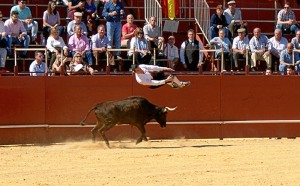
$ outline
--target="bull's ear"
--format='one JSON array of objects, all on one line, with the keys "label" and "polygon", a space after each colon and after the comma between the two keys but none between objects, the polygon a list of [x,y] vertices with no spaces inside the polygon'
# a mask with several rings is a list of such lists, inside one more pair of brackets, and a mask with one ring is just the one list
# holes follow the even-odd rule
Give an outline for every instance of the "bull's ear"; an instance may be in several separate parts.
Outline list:
[{"label": "bull's ear", "polygon": [[167,107],[164,108],[164,112],[171,111],[173,111],[177,109],[177,106],[173,108]]}]

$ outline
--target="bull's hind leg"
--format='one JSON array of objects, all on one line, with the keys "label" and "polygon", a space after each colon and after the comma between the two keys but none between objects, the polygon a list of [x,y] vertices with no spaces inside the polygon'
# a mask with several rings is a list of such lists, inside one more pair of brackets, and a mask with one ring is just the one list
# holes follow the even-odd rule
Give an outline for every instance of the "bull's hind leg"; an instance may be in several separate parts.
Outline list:
[{"label": "bull's hind leg", "polygon": [[95,127],[91,130],[92,140],[94,143],[95,141],[96,135],[98,131],[103,125],[101,121],[102,120],[98,120]]},{"label": "bull's hind leg", "polygon": [[105,134],[106,130],[107,131],[115,125],[105,125],[105,124],[98,130],[106,144],[109,149],[109,142]]},{"label": "bull's hind leg", "polygon": [[148,140],[145,135],[145,129],[144,125],[137,125],[137,127],[141,133],[141,136],[137,139],[136,144],[140,143],[140,141],[141,143],[144,138],[144,141],[148,141]]}]

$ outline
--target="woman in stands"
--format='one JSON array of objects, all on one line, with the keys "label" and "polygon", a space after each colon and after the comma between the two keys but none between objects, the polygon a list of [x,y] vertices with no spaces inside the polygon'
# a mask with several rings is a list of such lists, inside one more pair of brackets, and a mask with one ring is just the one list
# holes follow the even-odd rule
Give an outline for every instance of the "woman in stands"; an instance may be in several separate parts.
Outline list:
[{"label": "woman in stands", "polygon": [[50,56],[50,61],[49,68],[52,69],[52,65],[56,59],[56,56],[57,54],[62,52],[63,49],[63,54],[64,56],[68,56],[69,54],[69,50],[67,46],[66,46],[64,41],[62,37],[60,36],[59,35],[59,30],[58,32],[57,28],[54,27],[52,28],[51,29],[51,33],[47,40],[46,47],[49,52]]},{"label": "woman in stands", "polygon": [[93,68],[87,66],[87,63],[83,61],[83,57],[80,52],[76,52],[73,57],[73,59],[70,64],[69,67],[70,70],[68,72],[69,75],[82,74],[86,73],[90,73],[92,76],[94,73],[94,72]]},{"label": "woman in stands", "polygon": [[51,1],[48,3],[48,7],[46,11],[44,11],[43,16],[43,34],[46,41],[49,36],[51,28],[57,28],[57,29],[59,32],[59,36],[63,36],[62,35],[64,31],[64,27],[62,26],[60,26],[60,15],[56,8],[56,3],[55,1]]},{"label": "woman in stands", "polygon": [[148,46],[148,44],[145,38],[144,37],[143,29],[141,28],[137,28],[134,33],[135,37],[132,38],[130,42],[130,49],[132,49],[128,53],[129,58],[132,59],[133,57],[133,52],[132,50],[135,49],[135,54],[134,52],[136,63],[141,64],[149,64],[150,61],[152,56]]},{"label": "woman in stands", "polygon": [[57,54],[56,59],[53,64],[51,70],[52,74],[50,75],[55,75],[55,73],[59,73],[62,74],[63,72],[63,68],[65,65],[65,64],[69,59],[63,55],[59,54]]}]

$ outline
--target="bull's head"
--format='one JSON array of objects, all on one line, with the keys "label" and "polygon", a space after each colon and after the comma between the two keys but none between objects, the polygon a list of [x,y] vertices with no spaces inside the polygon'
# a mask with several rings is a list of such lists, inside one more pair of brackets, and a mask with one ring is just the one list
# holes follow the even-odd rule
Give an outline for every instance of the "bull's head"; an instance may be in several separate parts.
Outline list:
[{"label": "bull's head", "polygon": [[159,111],[155,119],[156,119],[156,121],[160,124],[161,128],[167,127],[166,126],[166,121],[167,113],[168,111],[172,111],[176,110],[177,107],[172,108],[166,107],[160,107]]}]

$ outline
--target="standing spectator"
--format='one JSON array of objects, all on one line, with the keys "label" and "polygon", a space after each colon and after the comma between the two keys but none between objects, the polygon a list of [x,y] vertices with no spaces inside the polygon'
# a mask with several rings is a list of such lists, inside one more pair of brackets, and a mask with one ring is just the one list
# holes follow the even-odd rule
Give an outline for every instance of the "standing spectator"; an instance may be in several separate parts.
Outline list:
[{"label": "standing spectator", "polygon": [[[120,49],[121,45],[121,32],[122,28],[121,19],[125,17],[126,15],[125,11],[124,10],[124,5],[118,0],[112,0],[104,4],[102,15],[106,20],[107,36],[112,46],[116,49]],[[118,59],[122,59],[120,56],[120,51],[116,51],[114,54],[114,56]]]},{"label": "standing spectator", "polygon": [[290,3],[288,2],[286,2],[284,6],[284,9],[280,10],[277,17],[277,23],[276,28],[281,29],[282,33],[285,34],[293,33],[295,34],[299,29],[299,27],[296,21],[296,18],[295,13],[291,10]]},{"label": "standing spectator", "polygon": [[251,70],[254,71],[256,70],[257,61],[259,60],[262,61],[266,61],[267,67],[271,69],[272,64],[272,60],[271,53],[270,53],[272,45],[269,41],[267,37],[265,35],[261,34],[261,29],[259,28],[254,28],[253,32],[253,36],[251,39],[249,43],[251,54]]},{"label": "standing spectator", "polygon": [[275,29],[274,34],[275,35],[271,38],[269,40],[272,45],[271,51],[272,59],[272,63],[279,62],[280,56],[281,51],[285,50],[287,46],[288,42],[288,40],[286,38],[282,37],[282,33],[281,29]]},{"label": "standing spectator", "polygon": [[228,4],[228,8],[224,11],[224,13],[228,26],[228,27],[230,34],[228,38],[231,39],[239,28],[245,28],[246,30],[246,36],[248,32],[247,29],[247,22],[243,21],[242,19],[242,15],[241,11],[237,8],[236,7],[236,2],[234,1],[230,1],[226,4]]},{"label": "standing spectator", "polygon": [[239,70],[238,65],[238,59],[247,59],[248,57],[248,61],[246,61],[246,64],[249,64],[250,56],[248,51],[249,47],[249,41],[248,37],[245,37],[245,30],[244,28],[240,28],[239,30],[238,28],[238,36],[234,38],[233,43],[232,49],[233,51],[233,56],[234,64],[236,69]]},{"label": "standing spectator", "polygon": [[22,22],[23,23],[26,30],[31,32],[31,43],[36,45],[39,43],[36,41],[38,30],[38,22],[33,20],[31,12],[29,7],[27,6],[26,5],[26,0],[18,0],[18,5],[13,6],[10,12],[11,14],[13,11],[17,11],[19,13],[19,17],[18,17]]},{"label": "standing spectator", "polygon": [[[7,55],[12,56],[12,52],[11,50],[12,44],[20,44],[24,47],[22,48],[28,48],[30,40],[30,38],[27,34],[27,32],[23,24],[18,18],[18,14],[20,14],[16,11],[13,11],[11,14],[11,18],[5,21],[4,26],[5,24],[5,30],[7,31],[8,39],[8,48]],[[27,50],[23,51],[21,57],[26,57],[27,51],[25,51]]]},{"label": "standing spectator", "polygon": [[143,27],[144,35],[145,39],[149,42],[149,46],[150,50],[154,50],[152,49],[156,48],[158,49],[158,53],[159,55],[163,55],[164,42],[164,38],[162,36],[161,29],[160,27],[156,25],[156,17],[152,16],[151,16],[149,20],[149,24],[148,24]]},{"label": "standing spectator", "polygon": [[68,9],[69,11],[68,16],[72,21],[74,18],[74,13],[77,12],[83,12],[84,10],[85,4],[85,0],[68,0]]},{"label": "standing spectator", "polygon": [[[59,36],[62,36],[63,30],[64,32],[64,27],[62,26],[60,26],[60,15],[58,11],[57,12],[56,4],[54,1],[50,1],[48,4],[48,7],[46,11],[44,11],[43,16],[43,34],[45,41],[49,37],[50,31],[53,28],[57,28],[58,32],[59,32]],[[41,42],[42,44],[42,41]]]},{"label": "standing spectator", "polygon": [[[280,61],[279,70],[281,75],[283,75],[289,65],[290,66],[295,67],[295,69],[299,74],[300,68],[299,70],[300,64],[300,60],[299,53],[296,53],[296,51],[293,55],[293,49],[294,47],[292,43],[288,43],[287,46],[287,48],[285,50],[281,51],[280,57]],[[293,58],[294,56],[294,60],[293,62]]]},{"label": "standing spectator", "polygon": [[[130,59],[133,59],[133,55],[134,55],[135,55],[135,59],[137,64],[149,64],[152,56],[148,46],[148,43],[144,37],[144,34],[142,29],[141,28],[137,28],[135,31],[135,37],[131,39],[130,45],[130,49],[132,49],[132,50],[129,50],[128,55]],[[135,51],[135,53],[133,54],[133,48]]]},{"label": "standing spectator", "polygon": [[[105,26],[103,25],[99,25],[97,29],[98,33],[92,36],[91,43],[92,41],[92,46],[93,54],[96,59],[105,59],[107,58],[106,54],[107,48],[111,48],[110,42],[105,34]],[[93,49],[98,49],[100,50],[95,50]]]},{"label": "standing spectator", "polygon": [[68,56],[68,47],[66,46],[64,41],[62,37],[59,36],[59,32],[58,32],[57,28],[53,27],[52,29],[51,27],[51,35],[48,37],[46,47],[48,51],[49,49],[50,57],[50,62],[49,67],[51,70],[52,66],[52,65],[56,59],[57,54],[60,54],[61,52],[61,50],[63,50],[63,54],[64,56]]},{"label": "standing spectator", "polygon": [[35,60],[31,63],[29,68],[30,76],[46,76],[48,72],[45,62],[43,62],[44,58],[44,57],[41,51],[36,51],[35,54]]},{"label": "standing spectator", "polygon": [[80,25],[82,29],[83,34],[87,35],[87,28],[84,22],[82,22],[82,13],[79,12],[75,12],[74,15],[74,20],[70,21],[68,24],[67,28],[67,32],[69,37],[73,35],[74,33],[74,29],[75,31],[74,27],[77,25]]},{"label": "standing spectator", "polygon": [[180,52],[180,56],[181,62],[186,70],[197,70],[200,66],[202,64],[203,56],[203,52],[199,50],[203,50],[204,49],[201,43],[195,39],[195,32],[193,29],[189,29],[187,32],[188,40],[184,41],[181,45]]},{"label": "standing spectator", "polygon": [[211,39],[218,35],[219,29],[224,29],[226,34],[225,33],[225,37],[228,37],[228,27],[227,29],[228,24],[224,15],[223,14],[223,10],[222,5],[218,5],[216,8],[216,13],[211,16],[210,25],[210,39]]},{"label": "standing spectator", "polygon": [[130,15],[127,15],[127,23],[122,26],[122,32],[121,43],[121,47],[124,47],[129,48],[131,38],[135,37],[134,36],[134,31],[138,28],[136,27],[138,26],[133,23],[134,19],[133,15],[132,14],[128,14]]},{"label": "standing spectator", "polygon": [[175,37],[173,36],[169,36],[168,41],[168,42],[164,51],[164,57],[165,55],[168,61],[166,62],[168,63],[167,65],[168,67],[173,69],[175,70],[178,64],[179,60],[179,54],[178,49],[175,45]]},{"label": "standing spectator", "polygon": [[79,53],[81,56],[86,58],[89,66],[88,69],[91,75],[92,73],[93,75],[94,71],[92,67],[93,59],[92,54],[90,50],[89,41],[87,37],[87,36],[82,34],[82,29],[80,25],[76,25],[75,28],[75,32],[69,39],[69,43],[68,41],[70,51],[73,57],[75,53]]},{"label": "standing spectator", "polygon": [[7,49],[6,51],[7,45],[7,32],[6,34],[5,29],[4,22],[2,20],[3,16],[1,10],[0,13],[0,72],[7,72],[7,70],[5,68],[6,59],[7,55]]},{"label": "standing spectator", "polygon": [[293,39],[292,37],[291,43],[293,43],[294,47],[294,49],[300,50],[300,31],[299,29],[296,33],[296,35]]},{"label": "standing spectator", "polygon": [[[223,48],[224,56],[224,61],[226,64],[226,59],[229,59],[230,65],[231,70],[232,70],[233,60],[233,55],[231,51],[232,45],[229,39],[225,37],[225,33],[224,29],[220,29],[219,32],[219,37],[214,37],[214,38],[210,40],[210,44],[213,44],[217,50],[215,53],[215,57],[221,59],[222,53],[221,49]],[[225,66],[229,66],[228,64]]]}]

